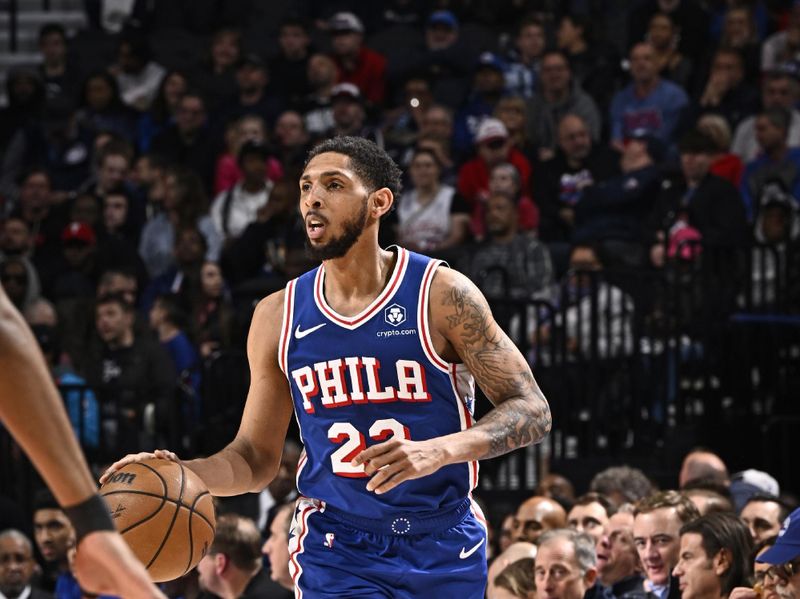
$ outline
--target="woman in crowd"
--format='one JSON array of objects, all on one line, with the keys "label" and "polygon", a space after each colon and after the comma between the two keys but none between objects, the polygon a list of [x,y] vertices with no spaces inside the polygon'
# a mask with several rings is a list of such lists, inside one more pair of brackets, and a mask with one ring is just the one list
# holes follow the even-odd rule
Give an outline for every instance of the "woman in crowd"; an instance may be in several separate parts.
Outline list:
[{"label": "woman in crowd", "polygon": [[435,254],[464,243],[469,233],[469,208],[453,187],[441,182],[441,168],[433,152],[418,149],[415,153],[410,165],[412,189],[404,193],[399,200],[397,212],[398,224],[398,240],[401,245],[415,251]]}]

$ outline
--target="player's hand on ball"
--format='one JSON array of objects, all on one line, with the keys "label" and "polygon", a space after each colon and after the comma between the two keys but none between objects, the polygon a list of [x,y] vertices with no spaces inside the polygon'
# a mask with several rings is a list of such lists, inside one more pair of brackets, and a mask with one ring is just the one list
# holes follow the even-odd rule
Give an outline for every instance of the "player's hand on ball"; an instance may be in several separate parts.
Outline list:
[{"label": "player's hand on ball", "polygon": [[98,594],[113,595],[133,599],[167,599],[151,580],[144,566],[133,554],[121,536],[115,532],[105,531],[95,531],[83,538],[78,546],[74,564],[75,574],[83,590]]},{"label": "player's hand on ball", "polygon": [[128,464],[142,461],[150,459],[157,458],[180,462],[180,460],[174,452],[167,450],[156,450],[153,452],[141,452],[134,454],[129,454],[111,465],[102,475],[99,480],[100,485],[104,485],[114,473]]},{"label": "player's hand on ball", "polygon": [[444,452],[441,447],[429,441],[423,441],[417,442],[404,439],[392,439],[363,450],[352,460],[355,465],[364,464],[366,474],[372,477],[367,486],[367,491],[373,491],[377,494],[382,494],[394,488],[404,481],[423,477],[437,471],[444,463]]}]

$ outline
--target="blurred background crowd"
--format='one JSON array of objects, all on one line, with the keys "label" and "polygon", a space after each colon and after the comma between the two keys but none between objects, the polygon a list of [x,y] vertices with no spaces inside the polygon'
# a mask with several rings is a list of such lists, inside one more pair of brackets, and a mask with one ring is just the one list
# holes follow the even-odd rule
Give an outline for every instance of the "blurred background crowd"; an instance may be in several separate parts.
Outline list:
[{"label": "blurred background crowd", "polygon": [[[500,539],[504,518],[558,470],[582,493],[603,468],[624,464],[639,467],[653,484],[670,489],[685,454],[698,444],[715,449],[736,472],[758,467],[795,492],[800,483],[792,458],[800,358],[800,3],[783,0],[428,0],[256,2],[252,0],[16,0],[0,4],[0,282],[30,324],[49,362],[82,445],[95,466],[133,449],[169,446],[186,458],[220,449],[235,433],[249,379],[244,344],[254,303],[311,267],[297,210],[299,176],[307,151],[327,136],[355,135],[374,140],[402,166],[405,184],[390,219],[382,225],[382,240],[445,259],[474,280],[490,301],[497,318],[528,357],[554,412],[554,432],[545,444],[484,465],[478,490]],[[30,514],[37,481],[11,439],[0,429],[0,498],[10,513]],[[566,518],[575,496],[558,495]],[[269,533],[262,504],[256,532]],[[488,409],[479,398],[477,417]]]}]

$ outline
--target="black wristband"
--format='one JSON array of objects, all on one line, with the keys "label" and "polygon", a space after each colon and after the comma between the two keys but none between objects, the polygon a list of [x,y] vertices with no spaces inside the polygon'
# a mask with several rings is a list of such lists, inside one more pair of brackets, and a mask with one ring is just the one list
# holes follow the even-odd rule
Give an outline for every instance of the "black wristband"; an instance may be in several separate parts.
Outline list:
[{"label": "black wristband", "polygon": [[87,499],[80,503],[69,507],[65,507],[64,511],[72,523],[76,534],[76,547],[84,537],[93,531],[114,531],[115,527],[111,518],[107,504],[100,495],[94,494]]}]

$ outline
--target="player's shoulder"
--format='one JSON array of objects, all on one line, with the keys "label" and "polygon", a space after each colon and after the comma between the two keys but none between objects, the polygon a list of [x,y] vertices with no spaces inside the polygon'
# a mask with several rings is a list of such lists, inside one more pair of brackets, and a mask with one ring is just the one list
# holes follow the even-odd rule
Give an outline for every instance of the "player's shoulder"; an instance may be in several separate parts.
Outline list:
[{"label": "player's shoulder", "polygon": [[447,267],[440,267],[436,269],[431,285],[428,311],[431,319],[432,329],[441,332],[445,337],[449,336],[457,325],[476,319],[483,321],[490,315],[490,309],[482,293],[468,277],[454,269]]},{"label": "player's shoulder", "polygon": [[476,294],[481,296],[480,292],[473,282],[464,274],[442,263],[435,271],[431,284],[431,299],[450,297],[454,294],[459,295],[471,295]]},{"label": "player's shoulder", "polygon": [[249,344],[254,343],[258,346],[277,346],[280,336],[281,325],[283,321],[285,294],[285,290],[281,289],[260,300],[255,309],[252,317],[249,338]]},{"label": "player's shoulder", "polygon": [[282,318],[285,299],[285,289],[281,289],[260,300],[256,306],[253,317],[254,325],[257,319],[270,321],[274,319],[281,320]]}]

